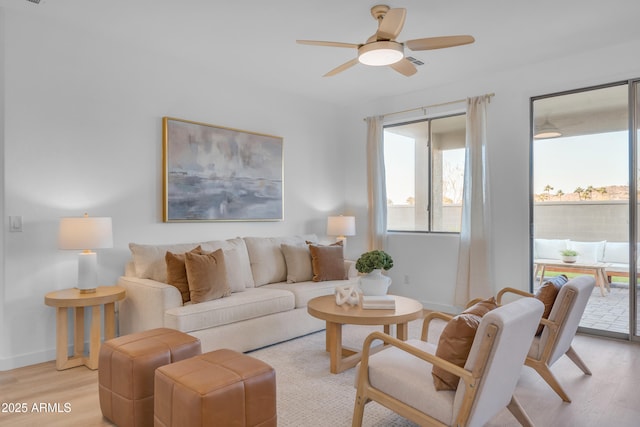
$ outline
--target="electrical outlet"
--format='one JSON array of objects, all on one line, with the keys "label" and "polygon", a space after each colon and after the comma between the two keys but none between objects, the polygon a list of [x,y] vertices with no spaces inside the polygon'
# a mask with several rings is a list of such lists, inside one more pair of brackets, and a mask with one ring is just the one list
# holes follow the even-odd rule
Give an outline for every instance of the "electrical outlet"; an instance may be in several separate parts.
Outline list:
[{"label": "electrical outlet", "polygon": [[9,218],[10,226],[9,228],[11,232],[22,232],[22,216],[10,216]]},{"label": "electrical outlet", "polygon": [[409,285],[410,284],[410,280],[409,275],[405,274],[404,277],[404,283],[405,285]]}]

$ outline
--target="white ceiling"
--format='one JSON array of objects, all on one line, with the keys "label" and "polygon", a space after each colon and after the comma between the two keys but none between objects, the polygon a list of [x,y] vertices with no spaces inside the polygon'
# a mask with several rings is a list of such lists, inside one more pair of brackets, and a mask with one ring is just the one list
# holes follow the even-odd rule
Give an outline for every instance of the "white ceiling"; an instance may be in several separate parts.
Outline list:
[{"label": "white ceiling", "polygon": [[[183,60],[192,66],[210,67],[225,75],[243,78],[270,87],[337,104],[344,104],[411,92],[465,79],[480,73],[486,73],[640,39],[640,0],[399,0],[387,2],[364,0],[237,0],[233,1],[189,0],[42,0],[38,6],[25,0],[0,0],[0,6],[46,16],[130,45],[162,52],[175,60]],[[477,38],[474,44],[436,51],[406,52],[425,63],[413,77],[405,77],[386,67],[368,67],[360,64],[334,77],[321,77],[324,73],[356,56],[356,50],[297,45],[295,39],[309,39],[360,43],[375,32],[377,25],[368,10],[378,3],[407,8],[407,20],[398,40],[447,35],[469,34]]]}]

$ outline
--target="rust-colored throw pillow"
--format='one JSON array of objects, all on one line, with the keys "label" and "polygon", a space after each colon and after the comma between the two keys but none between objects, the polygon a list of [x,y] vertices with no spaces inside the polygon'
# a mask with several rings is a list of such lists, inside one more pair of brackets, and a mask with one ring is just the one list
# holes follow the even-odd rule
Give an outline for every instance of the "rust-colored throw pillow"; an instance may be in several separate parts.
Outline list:
[{"label": "rust-colored throw pillow", "polygon": [[342,242],[339,242],[328,246],[313,244],[309,244],[309,250],[311,255],[313,276],[311,280],[315,282],[333,280],[343,280],[348,278],[345,270],[344,263],[343,249]]},{"label": "rust-colored throw pillow", "polygon": [[[548,319],[560,289],[568,280],[566,275],[562,274],[562,275],[547,279],[538,290],[534,296],[542,302],[545,306],[542,318]],[[540,323],[536,332],[536,336],[541,336],[544,326]]]},{"label": "rust-colored throw pillow", "polygon": [[[461,367],[464,367],[474,340],[477,329],[483,316],[490,311],[498,307],[493,296],[492,298],[478,302],[450,320],[443,330],[439,340],[435,355]],[[434,366],[432,370],[432,374],[436,390],[456,390],[459,382],[459,377],[441,368]]]},{"label": "rust-colored throw pillow", "polygon": [[216,299],[231,295],[231,290],[227,280],[227,274],[224,259],[224,254],[222,248],[211,253],[203,254],[198,254],[190,252],[185,253],[185,263],[191,302],[198,303]]},{"label": "rust-colored throw pillow", "polygon": [[[185,253],[177,254],[167,251],[165,255],[167,274],[167,283],[177,288],[181,293],[183,304],[190,301],[190,295],[185,264]],[[191,251],[192,253],[202,254],[201,246],[198,246]]]}]

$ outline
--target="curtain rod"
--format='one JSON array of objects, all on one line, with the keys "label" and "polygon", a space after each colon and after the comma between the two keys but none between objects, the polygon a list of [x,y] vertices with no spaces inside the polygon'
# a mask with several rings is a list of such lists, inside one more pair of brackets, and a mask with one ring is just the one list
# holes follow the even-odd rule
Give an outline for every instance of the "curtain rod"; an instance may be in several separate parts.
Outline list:
[{"label": "curtain rod", "polygon": [[[424,110],[428,108],[431,108],[444,106],[459,103],[466,101],[466,98],[464,99],[429,105],[413,108],[400,111],[396,112],[387,113],[382,115],[383,118],[387,117],[406,113],[415,111]],[[495,93],[485,94],[485,96],[491,97],[495,96]]]}]

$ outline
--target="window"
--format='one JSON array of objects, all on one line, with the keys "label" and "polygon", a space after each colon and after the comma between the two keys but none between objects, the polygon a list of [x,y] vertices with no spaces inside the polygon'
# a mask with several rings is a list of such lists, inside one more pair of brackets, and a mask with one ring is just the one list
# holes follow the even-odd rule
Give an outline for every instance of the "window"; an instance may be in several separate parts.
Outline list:
[{"label": "window", "polygon": [[387,200],[387,231],[436,232],[460,232],[465,150],[465,134],[466,116],[462,114],[385,126],[383,134]]}]

